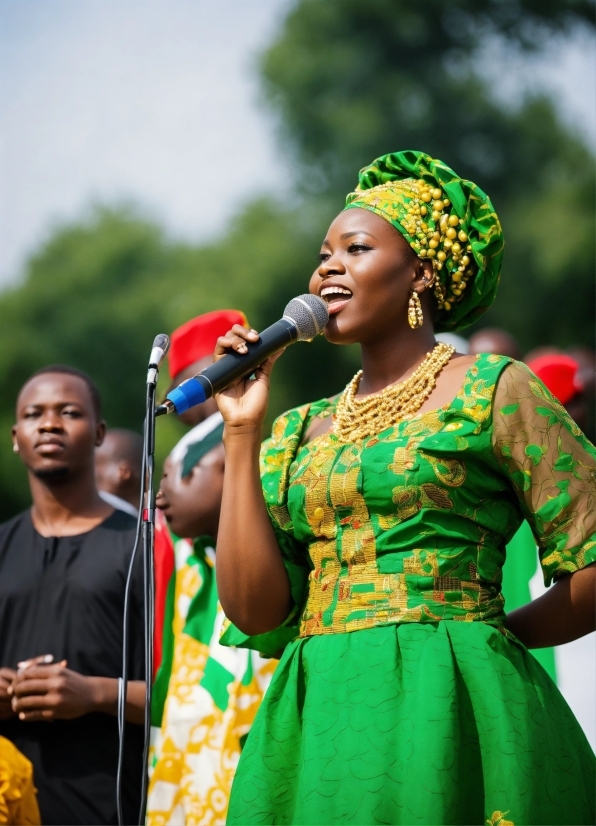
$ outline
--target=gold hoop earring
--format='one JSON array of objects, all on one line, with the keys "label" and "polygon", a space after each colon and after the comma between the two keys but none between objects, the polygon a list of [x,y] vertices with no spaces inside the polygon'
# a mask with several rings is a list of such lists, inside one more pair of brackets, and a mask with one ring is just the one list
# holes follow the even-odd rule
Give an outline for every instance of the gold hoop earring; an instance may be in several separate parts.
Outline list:
[{"label": "gold hoop earring", "polygon": [[408,303],[408,321],[411,328],[414,329],[421,327],[423,323],[423,314],[420,299],[418,294],[414,289]]}]

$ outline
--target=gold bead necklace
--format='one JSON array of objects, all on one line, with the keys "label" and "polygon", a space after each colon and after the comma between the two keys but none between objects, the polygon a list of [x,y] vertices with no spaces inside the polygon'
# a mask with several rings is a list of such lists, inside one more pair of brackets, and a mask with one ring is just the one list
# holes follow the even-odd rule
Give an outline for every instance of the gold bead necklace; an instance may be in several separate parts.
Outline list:
[{"label": "gold bead necklace", "polygon": [[455,351],[454,346],[439,342],[410,377],[402,382],[389,385],[381,391],[361,398],[356,397],[362,375],[362,369],[357,373],[347,386],[338,400],[334,416],[333,432],[339,441],[346,443],[359,441],[379,433],[416,413],[428,398],[436,385],[436,379]]}]

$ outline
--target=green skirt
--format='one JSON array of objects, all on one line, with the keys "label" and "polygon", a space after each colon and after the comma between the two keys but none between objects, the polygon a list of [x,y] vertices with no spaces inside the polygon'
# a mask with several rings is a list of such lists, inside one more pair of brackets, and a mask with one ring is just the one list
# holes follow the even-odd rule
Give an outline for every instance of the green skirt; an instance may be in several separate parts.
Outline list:
[{"label": "green skirt", "polygon": [[579,725],[554,683],[525,647],[487,624],[446,621],[435,624],[402,624],[295,640],[286,648],[246,743],[232,787],[228,824],[432,824],[516,825],[595,824],[596,759]]}]

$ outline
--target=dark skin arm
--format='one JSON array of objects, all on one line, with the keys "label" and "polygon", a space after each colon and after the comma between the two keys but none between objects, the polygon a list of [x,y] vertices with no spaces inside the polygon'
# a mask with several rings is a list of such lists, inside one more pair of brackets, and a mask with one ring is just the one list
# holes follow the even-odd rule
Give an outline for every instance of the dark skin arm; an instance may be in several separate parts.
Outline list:
[{"label": "dark skin arm", "polygon": [[540,648],[564,644],[570,642],[595,630],[596,626],[596,564],[592,564],[583,569],[562,577],[541,597],[507,615],[506,626],[529,648]]},{"label": "dark skin arm", "polygon": [[[258,462],[262,423],[266,410],[270,374],[273,364],[271,359],[257,374],[257,380],[252,382],[243,381],[218,396],[218,402],[226,423],[224,439],[226,450],[226,467],[218,543],[218,588],[222,605],[227,616],[244,633],[254,635],[273,630],[287,618],[291,604],[289,581],[263,499]],[[595,600],[596,566],[592,566],[564,577],[540,598],[508,615],[507,626],[529,649],[564,644],[591,632],[595,626]],[[227,348],[233,347],[241,352],[242,339],[251,340],[252,334],[240,327],[235,328],[219,341],[216,356],[224,354]],[[327,419],[320,423],[321,432],[331,425]]]},{"label": "dark skin arm", "polygon": [[[18,672],[8,691],[12,698],[12,711],[23,721],[45,721],[74,719],[93,712],[100,712],[116,716],[117,712],[118,680],[112,678],[84,676],[67,668],[66,662],[53,665],[35,665]],[[144,681],[130,681],[128,685],[125,717],[127,721],[141,725],[144,721],[145,685]]]},{"label": "dark skin arm", "polygon": [[[432,264],[415,256],[404,237],[382,218],[364,209],[349,209],[335,218],[321,247],[320,264],[310,280],[309,290],[329,301],[330,317],[324,336],[334,344],[360,344],[363,372],[359,392],[364,395],[381,391],[390,384],[407,379],[434,346],[431,290],[434,280]],[[257,463],[262,424],[266,412],[271,360],[258,372],[256,382],[242,381],[216,397],[225,422],[226,471],[218,543],[218,587],[223,610],[242,631],[251,635],[270,631],[286,619],[291,604],[289,583],[263,501]],[[577,572],[554,588],[553,593],[510,615],[509,626],[527,645],[546,646],[578,638],[593,628],[593,589],[590,597],[586,578],[594,574]],[[467,368],[466,357],[454,357],[437,378],[436,386],[419,410],[420,414],[451,402],[460,388]],[[246,353],[246,341],[257,341],[256,333],[237,326],[218,342],[214,357],[221,358],[229,347]],[[413,291],[419,295],[423,309],[424,323],[413,330],[408,323],[406,310]],[[312,427],[308,436],[318,435],[332,424],[327,420]]]},{"label": "dark skin arm", "polygon": [[[265,505],[261,489],[258,459],[261,440],[259,431],[247,430],[227,432],[225,438],[226,464],[218,545],[217,579],[220,601],[228,618],[246,634],[255,635],[277,628],[287,617],[291,606],[289,581]],[[242,577],[236,574],[241,569]]]},{"label": "dark skin arm", "polygon": [[[291,606],[289,581],[264,502],[259,471],[259,454],[262,424],[267,408],[270,375],[275,359],[269,359],[256,374],[256,381],[242,381],[217,396],[217,401],[225,421],[224,441],[226,453],[226,465],[217,546],[217,577],[219,597],[227,617],[246,634],[255,635],[273,630],[287,618]],[[232,347],[243,353],[244,340],[257,341],[258,335],[236,324],[228,335],[219,339],[216,351],[216,359]]]}]

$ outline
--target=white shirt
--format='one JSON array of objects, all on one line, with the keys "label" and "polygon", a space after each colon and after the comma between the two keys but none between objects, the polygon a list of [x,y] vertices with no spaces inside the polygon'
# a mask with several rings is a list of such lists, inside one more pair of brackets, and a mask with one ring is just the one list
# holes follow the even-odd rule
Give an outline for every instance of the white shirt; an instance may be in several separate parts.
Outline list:
[{"label": "white shirt", "polygon": [[114,508],[123,511],[136,518],[138,517],[138,509],[127,501],[111,493],[105,491],[99,490],[99,495],[103,500]]}]

